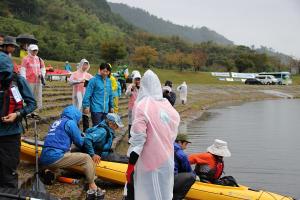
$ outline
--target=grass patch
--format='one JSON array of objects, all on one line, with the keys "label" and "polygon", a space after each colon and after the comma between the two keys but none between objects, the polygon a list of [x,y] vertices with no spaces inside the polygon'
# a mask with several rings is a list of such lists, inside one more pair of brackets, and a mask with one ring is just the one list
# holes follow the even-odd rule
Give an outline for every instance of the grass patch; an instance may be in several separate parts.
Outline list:
[{"label": "grass patch", "polygon": [[[215,77],[211,76],[211,72],[205,72],[181,71],[173,69],[162,69],[154,68],[152,69],[159,77],[161,82],[163,83],[167,80],[171,80],[175,84],[179,84],[183,82],[185,80],[187,84],[202,84],[223,85],[240,85],[244,83],[238,82],[232,82],[220,81]],[[45,64],[46,66],[51,65],[55,68],[61,69],[65,69],[64,68],[65,63],[60,61],[45,60]],[[91,64],[91,67],[89,72],[92,74],[96,74],[98,70],[99,64]],[[294,86],[295,85],[299,85],[300,83],[300,75],[294,75],[296,76],[292,76]],[[138,70],[142,73],[144,73],[147,69],[143,68],[131,67],[129,65],[129,71],[131,72],[134,70]],[[21,63],[20,58],[14,57],[13,60],[17,63]],[[76,69],[76,63],[70,63],[73,71]],[[117,70],[113,68],[113,72]],[[59,83],[61,84],[57,84],[58,86],[64,83]]]},{"label": "grass patch", "polygon": [[300,75],[293,75],[292,77],[293,85],[300,85]]}]

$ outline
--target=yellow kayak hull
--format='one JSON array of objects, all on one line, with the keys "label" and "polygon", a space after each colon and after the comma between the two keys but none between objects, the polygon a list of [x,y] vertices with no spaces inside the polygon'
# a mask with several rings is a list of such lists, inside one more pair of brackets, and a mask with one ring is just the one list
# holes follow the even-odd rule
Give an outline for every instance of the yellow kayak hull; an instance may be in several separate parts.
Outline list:
[{"label": "yellow kayak hull", "polygon": [[[293,197],[284,196],[277,194],[265,191],[260,190],[254,191],[245,186],[235,187],[224,186],[204,183],[196,181],[188,193],[185,199],[194,200],[293,200]],[[127,168],[126,164],[110,162],[105,161],[101,161],[101,163],[96,166],[96,174],[99,178],[116,183],[125,184],[126,179],[125,174]],[[35,163],[35,146],[23,141],[21,143],[21,159],[28,162]],[[73,167],[69,169],[83,174],[83,170],[79,167]],[[43,148],[39,147],[39,155],[42,149]]]}]

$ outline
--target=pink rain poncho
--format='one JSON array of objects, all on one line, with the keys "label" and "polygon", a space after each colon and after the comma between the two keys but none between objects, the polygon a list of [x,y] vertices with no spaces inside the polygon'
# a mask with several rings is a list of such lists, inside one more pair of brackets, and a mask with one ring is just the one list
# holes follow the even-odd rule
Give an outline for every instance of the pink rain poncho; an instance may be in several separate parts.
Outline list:
[{"label": "pink rain poncho", "polygon": [[178,113],[167,100],[162,97],[162,91],[160,82],[156,74],[149,70],[146,72],[141,80],[141,86],[133,112],[133,122],[131,130],[131,137],[129,141],[130,145],[127,155],[129,156],[133,150],[139,157],[135,166],[134,177],[134,181],[135,199],[150,200],[171,200],[173,195],[174,173],[174,151],[173,144],[177,135],[180,118]]},{"label": "pink rain poncho", "polygon": [[[73,72],[70,78],[69,79],[70,84],[73,86],[73,91],[72,95],[73,105],[75,106],[80,110],[82,107],[82,103],[83,97],[85,93],[84,80],[89,80],[93,77],[92,75],[88,73],[88,71],[90,67],[89,63],[86,59],[82,59],[77,70],[78,71]],[[84,70],[83,71],[83,66],[85,63],[88,64],[88,68]]]},{"label": "pink rain poncho", "polygon": [[42,109],[42,88],[41,77],[42,75],[45,79],[46,72],[45,65],[43,60],[37,56],[37,53],[35,53],[35,50],[38,50],[38,46],[34,44],[30,44],[28,48],[28,55],[22,59],[22,62],[20,70],[20,75],[24,77],[26,79],[30,86],[34,95],[35,99],[37,102],[37,110],[35,111],[38,111]]}]

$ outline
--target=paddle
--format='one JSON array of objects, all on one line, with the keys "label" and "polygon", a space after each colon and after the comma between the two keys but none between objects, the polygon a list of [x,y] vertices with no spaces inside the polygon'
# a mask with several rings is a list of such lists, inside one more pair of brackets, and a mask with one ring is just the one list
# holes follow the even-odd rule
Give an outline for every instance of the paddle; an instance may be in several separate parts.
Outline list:
[{"label": "paddle", "polygon": [[0,193],[0,197],[10,198],[11,199],[26,200],[41,200],[41,199],[29,197],[30,196],[25,196],[13,194],[5,193]]},{"label": "paddle", "polygon": [[32,191],[40,192],[45,193],[46,193],[46,190],[44,185],[40,179],[39,174],[39,170],[38,161],[39,157],[38,152],[38,140],[37,125],[37,121],[41,119],[40,118],[38,115],[31,114],[33,115],[31,115],[34,121],[34,128],[35,142],[35,146],[36,164],[34,178],[34,180],[32,186]]}]

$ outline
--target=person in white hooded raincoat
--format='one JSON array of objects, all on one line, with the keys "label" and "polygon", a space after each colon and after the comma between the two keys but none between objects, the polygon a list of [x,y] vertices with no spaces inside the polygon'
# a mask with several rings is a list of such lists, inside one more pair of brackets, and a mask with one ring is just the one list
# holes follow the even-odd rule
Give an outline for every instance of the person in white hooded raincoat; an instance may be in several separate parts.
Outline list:
[{"label": "person in white hooded raincoat", "polygon": [[180,101],[183,103],[181,104],[185,104],[187,101],[187,86],[185,80],[182,84],[177,87],[177,91],[179,91],[180,95]]},{"label": "person in white hooded raincoat", "polygon": [[82,107],[82,102],[85,91],[84,82],[89,80],[93,77],[92,75],[88,73],[88,71],[90,67],[89,63],[86,59],[82,59],[79,64],[77,71],[73,72],[69,79],[69,83],[73,86],[73,91],[72,95],[73,105],[77,107],[80,111]]},{"label": "person in white hooded raincoat", "polygon": [[124,199],[133,200],[172,200],[173,195],[174,173],[174,149],[173,145],[176,138],[180,119],[180,117],[178,113],[166,99],[162,97],[162,91],[160,82],[156,74],[149,70],[147,70],[141,80],[141,86],[133,111],[133,121],[131,129],[131,137],[129,141],[130,145],[127,154],[129,158],[128,168],[126,173],[127,185],[124,192],[128,196]]}]

